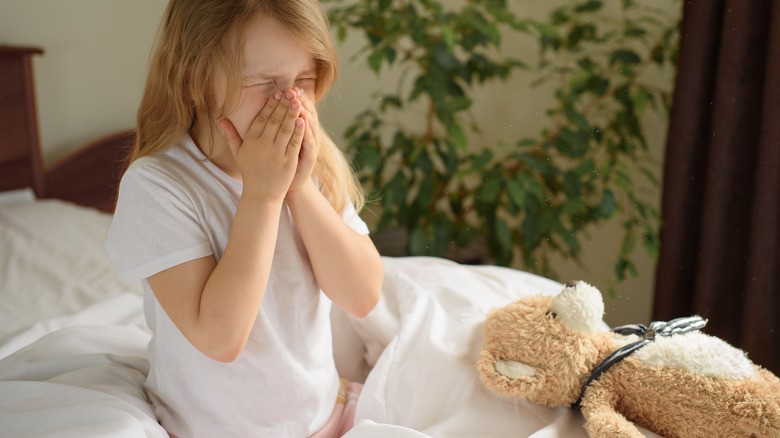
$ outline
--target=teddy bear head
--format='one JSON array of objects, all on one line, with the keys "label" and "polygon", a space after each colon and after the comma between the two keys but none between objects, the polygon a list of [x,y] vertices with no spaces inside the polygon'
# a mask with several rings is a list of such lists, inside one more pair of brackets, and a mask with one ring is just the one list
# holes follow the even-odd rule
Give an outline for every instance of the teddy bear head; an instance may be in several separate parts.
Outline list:
[{"label": "teddy bear head", "polygon": [[554,297],[541,295],[530,296],[489,312],[483,327],[484,340],[481,355],[477,365],[481,380],[488,388],[504,396],[520,398],[549,406],[569,406],[578,398],[583,384],[598,361],[603,332],[598,327],[605,312],[601,292],[584,282],[568,283],[561,293]]}]

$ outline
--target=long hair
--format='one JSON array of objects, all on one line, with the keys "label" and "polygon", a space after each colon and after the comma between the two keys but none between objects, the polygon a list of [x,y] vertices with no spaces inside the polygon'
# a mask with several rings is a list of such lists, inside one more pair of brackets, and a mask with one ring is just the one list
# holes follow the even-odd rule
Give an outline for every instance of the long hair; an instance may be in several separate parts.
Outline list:
[{"label": "long hair", "polygon": [[[228,113],[233,102],[217,102],[213,85],[219,76],[227,78],[226,96],[235,96],[240,83],[243,61],[243,42],[247,25],[254,17],[263,16],[272,18],[287,28],[311,54],[316,64],[315,102],[319,102],[335,81],[338,73],[337,54],[322,7],[317,0],[170,0],[151,57],[147,81],[137,117],[137,138],[129,159],[131,163],[141,157],[169,148],[193,127],[197,113],[209,115],[209,120],[204,124],[213,140],[216,132],[216,120]],[[323,139],[313,173],[321,183],[321,190],[336,211],[341,212],[350,200],[359,211],[364,202],[363,192],[346,158],[323,129]]]}]

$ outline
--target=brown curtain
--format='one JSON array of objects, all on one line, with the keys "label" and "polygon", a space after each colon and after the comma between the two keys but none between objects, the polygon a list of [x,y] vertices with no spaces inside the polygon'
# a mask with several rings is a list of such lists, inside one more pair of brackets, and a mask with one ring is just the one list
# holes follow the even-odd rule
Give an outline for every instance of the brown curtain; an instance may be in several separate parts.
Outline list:
[{"label": "brown curtain", "polygon": [[657,271],[653,319],[662,320],[697,314],[709,319],[705,331],[747,351],[751,360],[780,375],[780,193],[780,0],[696,0],[684,2],[679,64],[669,127],[663,183],[661,249]]}]

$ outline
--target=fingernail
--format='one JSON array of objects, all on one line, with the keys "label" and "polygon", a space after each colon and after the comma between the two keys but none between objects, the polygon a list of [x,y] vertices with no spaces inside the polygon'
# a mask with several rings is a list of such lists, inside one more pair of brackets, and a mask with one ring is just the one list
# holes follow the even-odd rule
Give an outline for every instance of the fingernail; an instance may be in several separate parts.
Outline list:
[{"label": "fingernail", "polygon": [[296,96],[295,95],[292,91],[287,91],[285,94],[286,98],[288,99],[292,99]]},{"label": "fingernail", "polygon": [[300,104],[296,101],[291,102],[291,105],[290,105],[292,109],[297,109],[299,105]]},{"label": "fingernail", "polygon": [[280,92],[275,92],[273,96],[274,100],[281,100],[282,96],[282,93]]},{"label": "fingernail", "polygon": [[298,96],[302,96],[303,94],[303,89],[298,88],[297,91]]},{"label": "fingernail", "polygon": [[303,120],[300,118],[299,117],[296,121],[296,127],[301,128],[303,125]]}]

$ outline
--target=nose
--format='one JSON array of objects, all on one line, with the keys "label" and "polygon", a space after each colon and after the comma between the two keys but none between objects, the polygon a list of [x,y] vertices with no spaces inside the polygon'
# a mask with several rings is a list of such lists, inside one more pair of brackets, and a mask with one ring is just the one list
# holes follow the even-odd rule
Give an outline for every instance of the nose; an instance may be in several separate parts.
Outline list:
[{"label": "nose", "polygon": [[295,87],[295,81],[291,79],[279,79],[281,80],[277,80],[276,84],[278,88],[279,91],[284,92],[291,89]]}]

